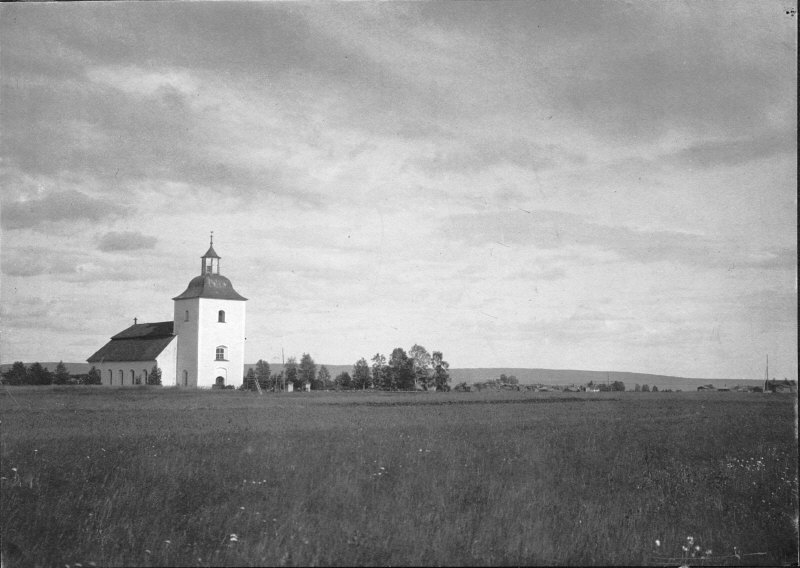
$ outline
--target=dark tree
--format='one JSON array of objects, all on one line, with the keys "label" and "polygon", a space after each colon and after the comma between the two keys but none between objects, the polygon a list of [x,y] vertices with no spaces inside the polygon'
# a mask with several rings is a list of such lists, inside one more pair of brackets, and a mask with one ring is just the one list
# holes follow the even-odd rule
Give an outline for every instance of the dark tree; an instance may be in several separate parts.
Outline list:
[{"label": "dark tree", "polygon": [[434,385],[437,391],[450,391],[449,383],[450,379],[449,374],[449,363],[443,359],[443,355],[442,352],[434,351],[432,356],[433,370],[433,379]]},{"label": "dark tree", "polygon": [[60,385],[69,384],[71,377],[67,369],[62,360],[57,365],[54,372],[52,380],[53,384]]},{"label": "dark tree", "polygon": [[[258,380],[259,384],[262,389],[266,390],[272,387],[270,379],[271,378],[270,365],[266,361],[259,359],[256,364],[254,372],[254,378]],[[251,388],[256,387],[253,384]]]},{"label": "dark tree", "polygon": [[415,384],[420,386],[427,391],[432,382],[431,369],[431,356],[423,346],[416,344],[413,345],[408,354],[412,361]]},{"label": "dark tree", "polygon": [[641,388],[641,391],[644,392],[650,392],[650,388],[647,384],[643,384]]},{"label": "dark tree", "polygon": [[337,390],[348,390],[352,388],[352,379],[348,372],[343,372],[335,377],[335,383]]},{"label": "dark tree", "polygon": [[371,380],[370,377],[370,369],[367,362],[363,357],[354,364],[352,377],[353,383],[353,388],[364,390],[370,387]]},{"label": "dark tree", "polygon": [[414,390],[414,379],[413,360],[411,360],[403,349],[398,347],[394,349],[388,363],[388,374],[390,381],[390,390]]},{"label": "dark tree", "polygon": [[322,365],[319,370],[317,376],[318,389],[328,389],[332,387],[332,380],[330,372],[325,365]]},{"label": "dark tree", "polygon": [[28,369],[28,384],[35,385],[48,385],[52,384],[53,374],[46,367],[42,367],[41,363],[35,362]]},{"label": "dark tree", "polygon": [[301,388],[306,384],[313,385],[316,379],[316,365],[312,357],[307,353],[303,353],[298,370],[298,377]]},{"label": "dark tree", "polygon": [[12,367],[7,371],[3,375],[5,382],[9,385],[17,386],[20,385],[29,384],[28,379],[28,371],[23,362],[19,361],[13,363]]},{"label": "dark tree", "polygon": [[256,390],[256,374],[253,368],[249,368],[245,376],[243,383],[245,390]]},{"label": "dark tree", "polygon": [[147,384],[152,385],[161,386],[162,382],[162,373],[160,368],[156,365],[154,365],[147,377]]},{"label": "dark tree", "polygon": [[613,391],[620,392],[624,392],[625,390],[625,386],[624,382],[620,381],[614,381],[611,386],[611,390]]},{"label": "dark tree", "polygon": [[286,382],[292,384],[295,390],[300,390],[302,387],[302,383],[299,378],[298,371],[298,366],[296,357],[292,356],[287,359],[283,371]]},{"label": "dark tree", "polygon": [[386,357],[380,353],[376,353],[371,360],[372,362],[372,382],[375,388],[382,389],[387,389],[386,380],[387,382],[386,361]]},{"label": "dark tree", "polygon": [[87,375],[84,384],[89,385],[101,385],[102,383],[101,376],[99,371],[96,367],[92,366]]}]

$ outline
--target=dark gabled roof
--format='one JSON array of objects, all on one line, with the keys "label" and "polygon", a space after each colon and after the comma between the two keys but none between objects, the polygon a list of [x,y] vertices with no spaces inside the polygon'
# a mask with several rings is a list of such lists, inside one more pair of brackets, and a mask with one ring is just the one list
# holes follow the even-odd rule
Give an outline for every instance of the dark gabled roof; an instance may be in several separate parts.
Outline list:
[{"label": "dark gabled roof", "polygon": [[113,336],[109,342],[89,358],[86,361],[90,363],[109,361],[153,361],[169,344],[175,337],[173,333],[174,325],[172,321],[140,324],[136,324]]},{"label": "dark gabled roof", "polygon": [[113,339],[86,360],[90,363],[114,361],[153,361],[175,338],[175,336],[169,336],[149,339],[140,338],[130,339]]},{"label": "dark gabled roof", "polygon": [[173,335],[174,324],[173,321],[160,322],[136,324],[113,336],[112,339],[153,338],[171,336]]},{"label": "dark gabled roof", "polygon": [[219,274],[206,274],[195,277],[191,280],[186,290],[181,294],[172,299],[175,300],[197,298],[208,298],[246,301],[247,299],[236,292],[233,287],[229,279]]},{"label": "dark gabled roof", "polygon": [[200,258],[220,258],[214,250],[212,245],[211,245],[206,253]]}]

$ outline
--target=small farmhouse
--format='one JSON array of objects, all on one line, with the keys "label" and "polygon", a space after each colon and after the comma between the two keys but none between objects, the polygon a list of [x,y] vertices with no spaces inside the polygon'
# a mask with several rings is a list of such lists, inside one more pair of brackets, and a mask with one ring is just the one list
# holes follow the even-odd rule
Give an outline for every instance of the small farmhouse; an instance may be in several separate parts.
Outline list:
[{"label": "small farmhouse", "polygon": [[146,384],[154,366],[161,370],[161,385],[202,388],[221,387],[232,384],[238,384],[243,380],[245,329],[245,298],[236,292],[229,279],[219,273],[220,258],[214,250],[212,237],[209,249],[201,258],[201,272],[189,282],[188,288],[174,299],[173,321],[140,324],[134,319],[134,325],[114,335],[108,343],[86,360],[100,370],[103,385],[114,386]]}]

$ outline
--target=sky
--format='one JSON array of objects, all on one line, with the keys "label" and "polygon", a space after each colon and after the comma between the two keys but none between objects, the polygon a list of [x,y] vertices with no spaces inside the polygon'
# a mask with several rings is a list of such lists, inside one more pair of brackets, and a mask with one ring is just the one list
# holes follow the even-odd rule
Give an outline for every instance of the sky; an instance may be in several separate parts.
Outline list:
[{"label": "sky", "polygon": [[223,273],[247,302],[246,362],[309,353],[318,363],[343,364],[417,344],[442,352],[452,367],[521,367],[626,371],[710,378],[763,378],[766,355],[772,376],[797,379],[797,3],[783,1],[533,2],[86,3],[0,4],[0,251],[1,281],[0,361],[83,361],[131,323],[172,319],[172,301],[198,272],[212,230]]}]

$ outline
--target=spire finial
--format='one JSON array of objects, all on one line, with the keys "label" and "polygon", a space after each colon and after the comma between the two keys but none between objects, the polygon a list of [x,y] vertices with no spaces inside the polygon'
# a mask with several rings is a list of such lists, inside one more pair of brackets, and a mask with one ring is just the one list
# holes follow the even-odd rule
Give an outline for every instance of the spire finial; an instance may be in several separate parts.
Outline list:
[{"label": "spire finial", "polygon": [[134,324],[135,326],[138,322],[138,318],[136,317],[134,317]]},{"label": "spire finial", "polygon": [[210,234],[210,245],[213,246],[213,231],[211,231]]}]

